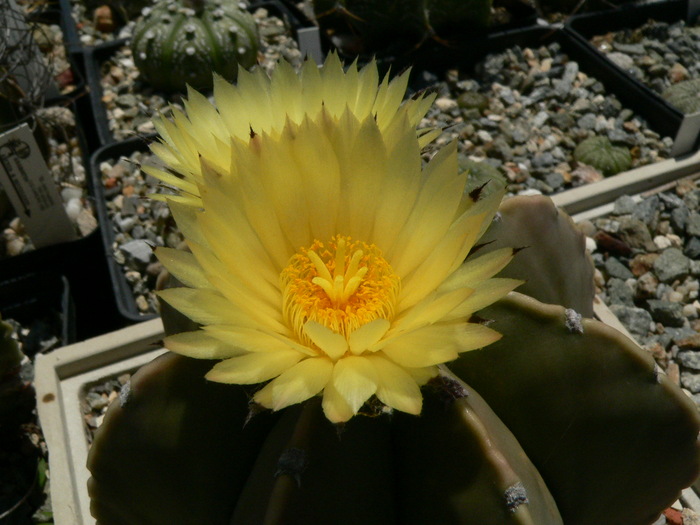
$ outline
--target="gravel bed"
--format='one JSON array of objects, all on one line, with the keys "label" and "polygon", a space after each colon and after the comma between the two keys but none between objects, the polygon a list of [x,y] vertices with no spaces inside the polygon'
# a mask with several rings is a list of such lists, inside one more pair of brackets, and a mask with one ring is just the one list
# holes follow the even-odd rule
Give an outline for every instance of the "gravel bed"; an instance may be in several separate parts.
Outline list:
[{"label": "gravel bed", "polygon": [[641,346],[649,351],[671,380],[691,393],[694,400],[700,405],[700,285],[700,186],[696,180],[683,179],[672,188],[639,200],[626,196],[618,198],[610,215],[581,223],[596,267],[596,281],[601,297]]},{"label": "gravel bed", "polygon": [[[168,115],[171,111],[170,106],[181,108],[181,95],[175,94],[167,95],[156,91],[140,80],[140,74],[134,63],[129,46],[122,46],[112,56],[99,65],[101,73],[102,101],[107,112],[109,129],[118,141],[139,134],[147,134],[155,131],[151,121],[152,116],[158,113]],[[259,8],[252,12],[260,31],[261,44],[258,62],[260,67],[270,72],[282,57],[299,68],[302,62],[301,53],[288,25],[282,19],[271,15],[265,8]]]},{"label": "gravel bed", "polygon": [[457,70],[449,71],[443,81],[426,72],[420,82],[439,93],[436,102],[422,125],[446,128],[446,132],[435,144],[440,146],[453,139],[459,139],[459,150],[463,157],[486,162],[500,170],[507,178],[510,192],[519,193],[530,190],[551,194],[603,179],[603,175],[591,167],[576,162],[573,158],[573,150],[585,138],[596,135],[607,136],[613,144],[629,147],[634,168],[669,158],[672,139],[660,136],[629,108],[625,108],[613,94],[606,94],[603,84],[579,69],[578,63],[562,52],[559,44],[555,42],[545,47],[531,48],[515,46],[503,52],[488,55],[476,68],[473,75]]},{"label": "gravel bed", "polygon": [[156,158],[148,152],[135,151],[127,157],[105,161],[99,166],[106,199],[107,210],[114,234],[112,253],[115,260],[123,269],[125,277],[131,288],[136,305],[140,313],[151,314],[158,312],[158,303],[154,291],[158,285],[158,279],[163,269],[153,253],[153,247],[162,246],[177,248],[182,244],[183,238],[177,229],[169,209],[165,203],[148,198],[150,194],[163,191],[161,182],[139,170],[142,164],[152,164],[156,162]]},{"label": "gravel bed", "polygon": [[639,28],[623,30],[593,37],[590,42],[614,63],[659,94],[672,85],[685,80],[700,78],[700,27],[687,25],[683,20],[673,23],[669,23],[650,20]]},{"label": "gravel bed", "polygon": [[102,380],[86,386],[80,397],[81,409],[84,419],[84,426],[88,443],[91,445],[94,439],[94,434],[98,427],[101,425],[110,403],[118,397],[123,386],[128,383],[133,372],[128,372],[115,377],[106,378]]}]

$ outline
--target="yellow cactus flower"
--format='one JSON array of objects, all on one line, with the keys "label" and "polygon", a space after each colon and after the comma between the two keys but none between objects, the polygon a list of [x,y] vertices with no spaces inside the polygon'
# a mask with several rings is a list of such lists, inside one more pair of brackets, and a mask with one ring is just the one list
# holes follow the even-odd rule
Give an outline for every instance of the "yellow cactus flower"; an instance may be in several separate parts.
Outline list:
[{"label": "yellow cactus flower", "polygon": [[477,192],[465,192],[467,174],[458,172],[456,145],[449,145],[423,166],[421,148],[436,136],[436,132],[415,129],[433,101],[427,96],[403,102],[408,75],[379,82],[376,64],[344,70],[336,55],[331,55],[321,69],[309,61],[298,74],[284,62],[271,76],[241,72],[237,87],[216,79],[213,105],[199,93],[190,92],[184,113],[176,113],[172,122],[160,120],[161,142],[152,147],[167,167],[147,170],[177,190],[175,195],[158,194],[168,202],[191,251],[159,248],[156,253],[166,268],[186,286],[162,291],[159,297],[202,326],[199,330],[168,336],[163,343],[172,351],[192,357],[221,360],[207,373],[207,379],[222,383],[263,385],[254,393],[254,401],[275,411],[321,394],[324,413],[333,423],[349,420],[373,396],[390,408],[419,415],[422,404],[421,386],[437,373],[437,366],[498,339],[500,335],[483,324],[468,322],[474,312],[504,296],[519,283],[492,277],[513,257],[511,249],[500,249],[462,263],[495,214],[502,196],[498,191],[478,199]]}]

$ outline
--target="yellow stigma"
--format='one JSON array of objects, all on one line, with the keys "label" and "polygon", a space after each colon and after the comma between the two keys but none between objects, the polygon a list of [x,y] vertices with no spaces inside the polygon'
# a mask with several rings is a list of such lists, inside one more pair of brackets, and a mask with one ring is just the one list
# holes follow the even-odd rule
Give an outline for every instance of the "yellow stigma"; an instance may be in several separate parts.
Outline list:
[{"label": "yellow stigma", "polygon": [[374,244],[367,244],[361,241],[352,241],[350,237],[337,235],[327,243],[315,240],[310,247],[301,249],[291,257],[289,264],[281,273],[280,279],[283,292],[283,312],[290,326],[305,344],[311,345],[311,342],[302,329],[307,321],[315,321],[346,337],[359,327],[379,318],[390,320],[394,314],[400,283],[399,278]]}]

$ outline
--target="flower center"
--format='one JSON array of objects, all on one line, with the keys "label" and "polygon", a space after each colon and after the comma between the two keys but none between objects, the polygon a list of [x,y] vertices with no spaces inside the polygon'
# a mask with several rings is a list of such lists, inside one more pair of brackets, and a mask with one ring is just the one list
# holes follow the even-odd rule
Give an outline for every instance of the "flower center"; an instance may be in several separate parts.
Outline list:
[{"label": "flower center", "polygon": [[378,318],[389,319],[393,318],[400,285],[400,279],[375,245],[353,240],[349,237],[337,235],[327,243],[315,240],[310,247],[301,249],[291,257],[289,264],[281,273],[280,279],[283,292],[283,309],[285,317],[302,342],[311,345],[310,341],[303,328],[307,321],[315,321],[346,337],[359,327]]}]

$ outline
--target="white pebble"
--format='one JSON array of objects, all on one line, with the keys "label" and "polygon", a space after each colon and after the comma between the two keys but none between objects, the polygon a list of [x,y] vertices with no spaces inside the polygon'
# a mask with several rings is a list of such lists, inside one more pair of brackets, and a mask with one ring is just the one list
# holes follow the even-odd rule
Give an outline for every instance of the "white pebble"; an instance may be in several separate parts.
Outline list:
[{"label": "white pebble", "polygon": [[672,243],[670,239],[669,239],[665,236],[660,235],[655,237],[654,237],[653,241],[656,246],[659,250],[663,250],[672,246]]},{"label": "white pebble", "polygon": [[595,240],[590,237],[586,237],[585,240],[586,250],[590,253],[594,253],[597,249],[597,244]]},{"label": "white pebble", "polygon": [[446,111],[458,106],[456,100],[449,98],[443,97],[435,100],[434,105],[441,111]]},{"label": "white pebble", "polygon": [[82,204],[80,198],[71,198],[67,203],[65,209],[68,216],[72,222],[76,222],[79,215],[82,210]]}]

